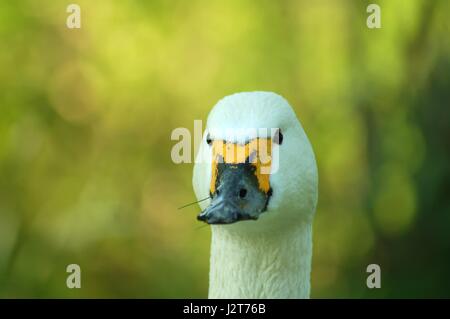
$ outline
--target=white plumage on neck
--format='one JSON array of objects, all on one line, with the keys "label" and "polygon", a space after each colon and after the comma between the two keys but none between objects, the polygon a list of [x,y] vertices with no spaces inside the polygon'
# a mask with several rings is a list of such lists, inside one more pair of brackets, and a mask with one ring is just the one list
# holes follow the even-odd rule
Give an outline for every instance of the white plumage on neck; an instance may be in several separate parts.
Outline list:
[{"label": "white plumage on neck", "polygon": [[312,245],[312,224],[304,223],[286,232],[263,234],[239,235],[231,233],[223,226],[212,226],[212,235],[210,269],[209,298],[246,298],[250,299],[269,298],[309,298],[310,290],[310,280]]}]

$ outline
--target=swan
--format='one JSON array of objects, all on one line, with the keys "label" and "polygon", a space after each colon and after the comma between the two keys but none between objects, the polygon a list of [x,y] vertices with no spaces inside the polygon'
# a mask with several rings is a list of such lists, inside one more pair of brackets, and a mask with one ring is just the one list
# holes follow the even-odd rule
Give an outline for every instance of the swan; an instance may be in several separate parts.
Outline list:
[{"label": "swan", "polygon": [[[220,100],[209,113],[201,144],[197,154],[193,171],[193,188],[202,211],[196,218],[211,225],[210,269],[208,298],[243,298],[247,299],[278,298],[309,298],[312,251],[312,224],[318,197],[318,178],[316,161],[312,147],[294,111],[284,98],[272,92],[243,92],[227,96]],[[267,141],[265,149],[269,154],[269,171],[263,174],[256,141]],[[232,158],[223,153],[227,150],[235,150]]]}]

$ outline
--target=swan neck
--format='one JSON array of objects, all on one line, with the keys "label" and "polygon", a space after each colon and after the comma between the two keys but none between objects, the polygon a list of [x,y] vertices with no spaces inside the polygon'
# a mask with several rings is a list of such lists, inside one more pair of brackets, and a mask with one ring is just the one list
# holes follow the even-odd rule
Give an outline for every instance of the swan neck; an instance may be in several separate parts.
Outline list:
[{"label": "swan neck", "polygon": [[310,223],[305,223],[294,227],[290,230],[276,233],[252,234],[232,232],[224,226],[212,226],[212,232],[209,298],[309,298],[310,290],[310,280],[312,245],[312,227]]}]

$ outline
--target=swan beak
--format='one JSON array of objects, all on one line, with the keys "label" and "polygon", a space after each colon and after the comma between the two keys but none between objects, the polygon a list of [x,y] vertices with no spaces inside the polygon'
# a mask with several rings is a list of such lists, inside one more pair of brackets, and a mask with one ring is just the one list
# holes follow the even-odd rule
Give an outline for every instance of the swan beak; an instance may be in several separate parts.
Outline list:
[{"label": "swan beak", "polygon": [[211,196],[212,198],[209,206],[197,216],[197,219],[208,224],[231,224],[239,221],[250,220],[257,220],[261,213],[265,212],[271,193],[271,188],[267,192],[263,191],[258,183],[257,177],[255,174],[256,166],[248,162],[235,164],[223,163],[218,163],[218,174],[216,184],[215,191]]}]

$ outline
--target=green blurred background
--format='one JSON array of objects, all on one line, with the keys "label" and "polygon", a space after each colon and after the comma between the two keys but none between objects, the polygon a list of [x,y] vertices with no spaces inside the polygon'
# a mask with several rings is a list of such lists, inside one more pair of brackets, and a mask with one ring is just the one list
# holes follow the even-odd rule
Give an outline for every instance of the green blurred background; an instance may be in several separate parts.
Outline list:
[{"label": "green blurred background", "polygon": [[[319,203],[314,226],[314,249],[312,275],[312,298],[325,297],[450,297],[450,205],[449,201],[450,119],[450,2],[445,0],[309,1],[238,0],[226,1],[75,1],[81,6],[81,30],[65,28],[69,1],[0,1],[0,297],[207,297],[210,230],[194,220],[200,208],[193,206],[180,211],[177,207],[195,200],[191,184],[192,164],[175,165],[170,158],[172,129],[179,127],[193,128],[194,119],[206,119],[209,110],[221,97],[238,91],[265,90],[277,92],[288,99],[301,119],[316,152],[320,179]],[[370,290],[366,287],[366,267],[375,262],[382,268],[382,288]],[[366,28],[366,6],[373,1],[381,6],[382,29]],[[66,265],[78,263],[82,270],[82,289],[66,288]]]}]

